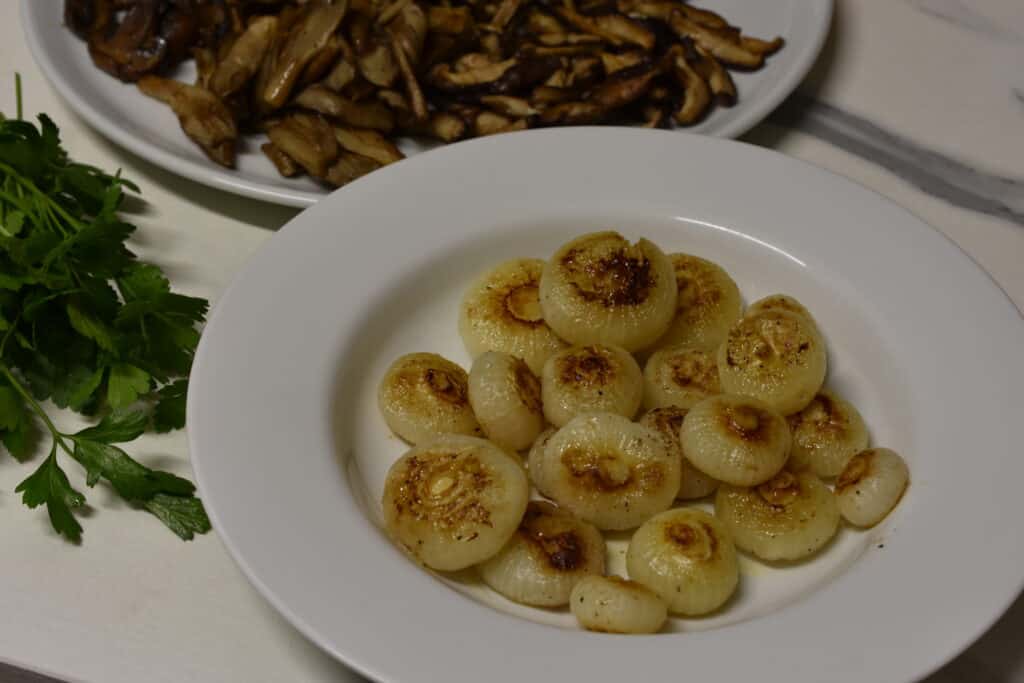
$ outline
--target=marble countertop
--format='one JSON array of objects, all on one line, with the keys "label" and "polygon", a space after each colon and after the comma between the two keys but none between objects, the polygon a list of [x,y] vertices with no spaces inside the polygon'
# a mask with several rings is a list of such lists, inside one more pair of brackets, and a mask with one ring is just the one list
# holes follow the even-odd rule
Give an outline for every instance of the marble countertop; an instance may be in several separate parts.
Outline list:
[{"label": "marble countertop", "polygon": [[[903,205],[955,241],[1002,286],[1020,310],[1024,310],[1024,16],[1020,0],[839,0],[832,33],[811,75],[788,101],[744,139],[805,160],[859,182]],[[0,460],[0,540],[7,559],[0,566],[0,680],[151,681],[317,681],[362,680],[302,638],[251,588],[212,533],[186,546],[97,487],[89,498],[96,511],[87,522],[88,542],[74,548],[53,538],[44,515],[24,507],[12,491],[25,472],[8,460]],[[181,290],[215,300],[242,263],[296,211],[224,194],[172,175],[112,145],[86,126],[55,94],[31,60],[10,0],[6,20],[0,27],[1,83],[20,71],[30,111],[46,111],[59,122],[66,143],[76,157],[105,168],[120,167],[143,187],[146,204],[137,252],[163,266]],[[1024,683],[1024,600],[1019,600],[985,636],[927,681],[931,682]],[[184,433],[144,437],[133,450],[159,458],[162,466],[190,476]],[[13,111],[13,93],[0,86],[0,111]]]}]

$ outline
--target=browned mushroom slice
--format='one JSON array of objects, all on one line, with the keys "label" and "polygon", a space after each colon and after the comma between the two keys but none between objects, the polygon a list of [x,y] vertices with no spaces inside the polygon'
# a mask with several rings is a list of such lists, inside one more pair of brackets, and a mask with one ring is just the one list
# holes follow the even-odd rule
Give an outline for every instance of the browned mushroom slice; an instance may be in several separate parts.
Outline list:
[{"label": "browned mushroom slice", "polygon": [[308,63],[328,41],[339,25],[345,13],[347,5],[346,0],[340,0],[334,3],[322,2],[312,3],[303,18],[292,29],[278,55],[274,69],[262,94],[263,99],[273,108],[281,107],[288,99],[294,86]]},{"label": "browned mushroom slice", "polygon": [[356,68],[344,58],[338,60],[331,71],[322,82],[324,86],[336,92],[340,91],[353,82],[356,76]]},{"label": "browned mushroom slice", "polygon": [[382,9],[376,19],[376,23],[381,26],[385,25],[395,18],[411,0],[396,0],[383,9]]},{"label": "browned mushroom slice", "polygon": [[319,115],[299,112],[286,116],[276,125],[268,129],[267,133],[270,140],[275,146],[294,160],[312,176],[322,179],[326,177],[328,170],[339,156],[338,145],[332,127]]},{"label": "browned mushroom slice", "polygon": [[527,19],[527,27],[530,32],[536,35],[553,34],[559,34],[565,32],[563,25],[554,17],[544,12],[532,8]]},{"label": "browned mushroom slice", "polygon": [[605,112],[602,108],[593,102],[576,101],[557,104],[544,110],[540,115],[540,122],[544,125],[586,124],[597,122],[604,116]]},{"label": "browned mushroom slice", "polygon": [[210,90],[210,80],[217,67],[216,57],[213,51],[207,48],[193,48],[193,57],[196,67],[196,74],[195,85]]},{"label": "browned mushroom slice", "polygon": [[295,176],[301,174],[302,170],[295,162],[292,158],[287,155],[271,142],[266,142],[260,148],[263,153],[274,165],[277,170],[282,176],[290,178]]},{"label": "browned mushroom slice", "polygon": [[641,24],[619,14],[608,14],[591,17],[579,14],[569,7],[557,7],[558,13],[567,21],[581,30],[601,37],[615,45],[621,45],[625,43],[636,44],[648,50],[653,49],[656,41],[653,32]]},{"label": "browned mushroom slice", "polygon": [[162,14],[158,32],[158,39],[164,43],[166,47],[165,55],[159,67],[164,70],[173,68],[183,60],[190,56],[191,48],[198,36],[198,24],[195,12],[195,0],[165,0],[162,4]]},{"label": "browned mushroom slice", "polygon": [[596,35],[576,33],[550,33],[548,34],[543,34],[537,37],[538,42],[543,45],[548,46],[576,45],[587,44],[598,44],[602,42],[602,38]]},{"label": "browned mushroom slice", "polygon": [[455,71],[460,73],[486,67],[494,64],[495,60],[490,55],[480,52],[469,52],[460,56],[453,62],[452,67]]},{"label": "browned mushroom slice", "polygon": [[554,46],[531,46],[535,56],[570,57],[588,55],[592,55],[598,51],[600,47],[599,43],[592,44],[586,43],[581,44]]},{"label": "browned mushroom slice", "polygon": [[682,87],[684,92],[683,100],[673,113],[673,117],[679,125],[688,125],[698,122],[707,112],[711,103],[711,93],[708,85],[698,73],[690,67],[682,53],[675,55],[671,64],[673,74]]},{"label": "browned mushroom slice", "polygon": [[386,165],[405,158],[404,154],[399,150],[395,144],[376,131],[360,129],[335,127],[335,136],[340,146],[346,150],[373,159],[382,165]]},{"label": "browned mushroom slice", "polygon": [[351,152],[344,152],[328,170],[325,180],[336,187],[340,187],[381,167],[381,164],[374,160]]},{"label": "browned mushroom slice", "polygon": [[666,103],[670,98],[673,92],[666,85],[658,84],[651,87],[647,94],[647,99],[651,102],[659,104]]},{"label": "browned mushroom slice", "polygon": [[319,50],[306,66],[298,82],[297,87],[303,87],[321,80],[333,67],[345,51],[343,47],[345,43],[344,38],[337,34],[333,34],[328,40],[324,47]]},{"label": "browned mushroom slice", "polygon": [[653,80],[660,74],[660,70],[653,65],[648,65],[640,68],[635,73],[622,71],[620,76],[608,79],[594,90],[589,99],[605,110],[612,110],[626,105],[642,97],[650,87]]},{"label": "browned mushroom slice", "polygon": [[667,107],[654,104],[645,104],[642,110],[644,121],[641,127],[650,128],[668,128],[670,121],[670,113]]},{"label": "browned mushroom slice", "polygon": [[378,101],[354,102],[318,84],[306,89],[295,98],[296,105],[315,111],[336,119],[349,126],[378,130],[384,132],[390,132],[394,126],[394,115],[386,105]]},{"label": "browned mushroom slice", "polygon": [[443,142],[453,142],[462,138],[466,135],[468,126],[462,118],[449,112],[435,112],[425,121],[411,121],[403,127],[406,133],[434,138]]},{"label": "browned mushroom slice", "polygon": [[678,9],[680,4],[671,0],[617,0],[617,8],[620,12],[629,16],[656,19],[667,22],[672,13]]},{"label": "browned mushroom slice", "polygon": [[712,54],[700,46],[695,46],[696,57],[691,63],[694,69],[707,83],[718,104],[725,106],[732,106],[736,103],[737,93],[734,82],[730,74]]},{"label": "browned mushroom slice", "polygon": [[157,0],[140,0],[124,12],[118,24],[118,15],[112,9],[95,18],[103,24],[94,26],[89,38],[88,45],[90,56],[97,66],[120,80],[133,82],[159,68],[167,52],[167,44],[158,36],[160,4]]},{"label": "browned mushroom slice", "polygon": [[739,44],[734,40],[734,36],[725,30],[712,28],[698,24],[686,18],[679,12],[673,12],[668,20],[669,27],[680,37],[688,37],[721,61],[731,66],[749,69],[760,68],[764,62],[764,56],[750,51]]},{"label": "browned mushroom slice", "polygon": [[486,89],[492,94],[514,94],[523,92],[532,85],[543,82],[559,67],[560,60],[556,58],[538,55],[534,51],[524,49],[513,58],[514,63],[512,67],[508,69],[496,80],[487,85]]},{"label": "browned mushroom slice", "polygon": [[428,25],[428,21],[426,15],[419,5],[414,3],[404,5],[396,18],[388,26],[394,42],[401,46],[410,64],[417,65],[426,40]]},{"label": "browned mushroom slice", "polygon": [[410,112],[411,108],[405,96],[401,93],[395,90],[387,89],[380,89],[376,94],[378,99],[390,107],[398,112]]},{"label": "browned mushroom slice", "polygon": [[226,97],[242,89],[257,72],[263,59],[273,42],[278,22],[275,16],[265,16],[254,19],[244,33],[235,40],[226,56],[217,66],[210,80],[210,90],[220,97]]},{"label": "browned mushroom slice", "polygon": [[358,75],[355,79],[344,88],[339,94],[343,97],[357,103],[367,99],[374,95],[378,88],[373,84]]},{"label": "browned mushroom slice", "polygon": [[543,85],[534,88],[530,96],[530,102],[536,107],[543,108],[547,105],[569,102],[580,94],[574,89],[560,88]]},{"label": "browned mushroom slice", "polygon": [[636,66],[648,58],[647,54],[638,50],[633,50],[620,53],[614,53],[602,51],[599,55],[606,73],[610,75],[620,70]]},{"label": "browned mushroom slice", "polygon": [[486,54],[496,61],[501,59],[502,55],[502,49],[501,40],[498,34],[492,33],[488,33],[481,37],[480,44]]},{"label": "browned mushroom slice", "polygon": [[680,11],[690,20],[708,27],[722,29],[731,28],[729,22],[715,12],[706,9],[698,8],[688,4],[681,3],[675,6]]},{"label": "browned mushroom slice", "polygon": [[781,37],[777,37],[770,41],[766,41],[753,37],[743,35],[740,39],[741,46],[747,50],[756,54],[767,56],[773,54],[783,47],[785,42]]},{"label": "browned mushroom slice", "polygon": [[537,114],[537,110],[531,106],[527,100],[517,97],[498,95],[485,95],[480,97],[481,103],[489,107],[495,111],[505,116],[513,118],[523,118]]},{"label": "browned mushroom slice", "polygon": [[499,114],[484,110],[473,116],[473,131],[476,136],[484,136],[496,133],[502,131],[512,123],[510,119]]},{"label": "browned mushroom slice", "polygon": [[213,161],[233,169],[235,161],[235,148],[238,137],[237,125],[225,103],[206,89],[157,76],[148,75],[139,79],[137,84],[140,91],[169,105],[178,117],[180,124],[186,135],[199,145]]},{"label": "browned mushroom slice", "polygon": [[498,32],[503,30],[522,5],[523,0],[502,0],[502,1],[490,22],[490,28]]},{"label": "browned mushroom slice", "polygon": [[431,69],[428,75],[429,82],[439,89],[446,91],[455,91],[462,90],[496,82],[516,64],[516,59],[513,58],[460,71],[456,71],[448,64],[438,64]]},{"label": "browned mushroom slice", "polygon": [[432,5],[428,8],[427,17],[428,33],[440,33],[452,35],[461,35],[471,30],[474,23],[468,7],[445,7]]},{"label": "browned mushroom slice", "polygon": [[417,119],[425,120],[428,115],[426,101],[410,62],[410,58],[397,37],[393,37],[391,48],[406,86],[406,90],[412,113]]},{"label": "browned mushroom slice", "polygon": [[389,38],[382,30],[374,33],[364,46],[358,58],[359,71],[367,81],[377,86],[389,88],[399,76],[399,65],[395,58]]},{"label": "browned mushroom slice", "polygon": [[603,64],[601,59],[597,57],[580,57],[572,60],[570,65],[568,86],[575,88],[586,88],[598,81],[606,75]]},{"label": "browned mushroom slice", "polygon": [[525,130],[529,127],[528,120],[524,118],[520,119],[516,119],[502,129],[495,131],[497,133],[504,133]]}]

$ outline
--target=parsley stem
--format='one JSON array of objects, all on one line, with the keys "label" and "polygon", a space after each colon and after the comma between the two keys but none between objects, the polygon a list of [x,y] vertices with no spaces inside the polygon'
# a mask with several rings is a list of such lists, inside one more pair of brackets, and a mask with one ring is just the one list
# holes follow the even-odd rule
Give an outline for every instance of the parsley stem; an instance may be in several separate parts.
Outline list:
[{"label": "parsley stem", "polygon": [[40,405],[22,385],[4,363],[0,363],[0,375],[4,376],[12,386],[32,408],[45,424],[53,437],[56,446],[58,443],[62,449],[74,458],[73,452],[68,446],[64,440],[64,434],[58,430]]},{"label": "parsley stem", "polygon": [[44,206],[56,212],[76,230],[84,229],[85,224],[77,219],[69,213],[58,203],[52,199],[49,195],[38,188],[35,183],[28,179],[20,176],[14,168],[5,163],[0,162],[0,170],[9,175],[15,178],[20,185],[29,189],[43,202]]}]

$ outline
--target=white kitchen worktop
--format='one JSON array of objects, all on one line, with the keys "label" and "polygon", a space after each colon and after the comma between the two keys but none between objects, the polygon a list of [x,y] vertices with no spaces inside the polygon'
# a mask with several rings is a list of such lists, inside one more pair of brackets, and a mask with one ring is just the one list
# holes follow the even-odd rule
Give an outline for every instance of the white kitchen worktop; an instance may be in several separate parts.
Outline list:
[{"label": "white kitchen worktop", "polygon": [[[839,0],[833,31],[814,70],[799,92],[745,139],[835,171],[894,199],[949,236],[994,277],[1019,307],[1024,310],[1024,7],[1019,0]],[[30,471],[4,455],[0,460],[0,663],[0,680],[40,680],[31,671],[61,679],[105,683],[205,681],[362,681],[301,637],[255,592],[229,558],[214,532],[184,544],[147,514],[129,509],[99,486],[90,491],[83,545],[75,547],[55,537],[44,512],[25,508],[13,489]],[[23,39],[14,0],[3,0],[0,12],[0,112],[14,113],[13,72],[22,73],[26,113],[47,112],[57,123],[73,158],[110,170],[119,167],[142,188],[145,209],[130,218],[142,228],[131,245],[142,257],[163,266],[178,290],[215,300],[246,259],[296,211],[219,192],[174,176],[118,148],[87,127],[55,94],[34,64]],[[928,681],[932,682],[1024,682],[1024,601],[1019,601],[987,635]],[[191,478],[184,431],[170,435],[143,437],[130,446],[132,455]],[[67,468],[73,484],[85,485],[73,467]],[[971,590],[968,576],[951,590]]]}]

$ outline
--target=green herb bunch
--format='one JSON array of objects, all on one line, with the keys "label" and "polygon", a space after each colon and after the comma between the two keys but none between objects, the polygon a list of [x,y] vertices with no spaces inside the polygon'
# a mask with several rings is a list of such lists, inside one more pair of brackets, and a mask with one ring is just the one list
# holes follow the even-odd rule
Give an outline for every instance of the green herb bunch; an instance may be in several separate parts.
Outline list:
[{"label": "green herb bunch", "polygon": [[[175,294],[159,267],[138,261],[124,243],[135,229],[117,214],[127,190],[138,192],[138,187],[125,179],[70,160],[59,138],[57,126],[45,115],[39,115],[38,125],[22,120],[19,81],[17,120],[0,117],[0,445],[17,460],[26,461],[36,451],[42,438],[50,437],[49,455],[16,489],[30,508],[45,505],[54,530],[77,543],[83,530],[73,510],[85,504],[85,497],[70,484],[58,456],[66,455],[85,468],[88,487],[103,479],[131,506],[149,511],[184,540],[209,530],[209,521],[190,481],[141,465],[115,444],[131,441],[148,429],[163,432],[184,426],[187,378],[208,306],[207,300]],[[46,400],[99,421],[92,427],[73,433],[59,431],[42,405]]]}]

